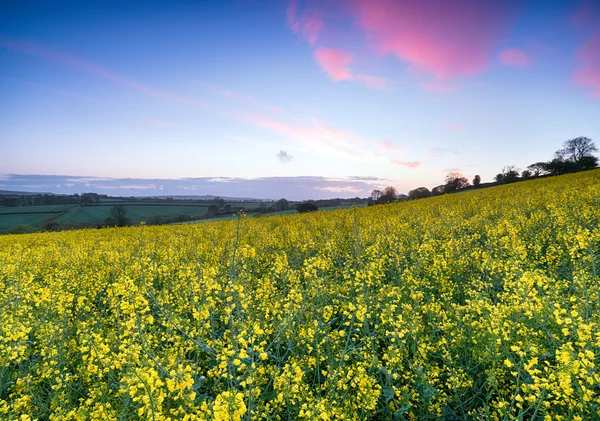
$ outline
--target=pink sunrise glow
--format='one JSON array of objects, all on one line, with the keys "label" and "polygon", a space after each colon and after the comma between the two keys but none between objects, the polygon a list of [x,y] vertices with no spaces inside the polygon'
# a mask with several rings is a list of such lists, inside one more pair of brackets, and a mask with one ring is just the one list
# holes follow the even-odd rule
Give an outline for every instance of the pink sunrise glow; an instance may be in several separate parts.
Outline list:
[{"label": "pink sunrise glow", "polygon": [[356,0],[354,10],[359,26],[363,29],[376,52],[380,54],[393,54],[399,59],[413,64],[417,70],[432,74],[436,80],[446,80],[458,77],[480,74],[488,69],[491,57],[507,34],[513,15],[504,2],[493,2],[473,0],[440,1],[426,0],[417,1],[407,0]]},{"label": "pink sunrise glow", "polygon": [[315,51],[314,55],[317,62],[320,66],[334,82],[354,80],[354,75],[348,67],[352,61],[352,56],[341,49],[329,49],[324,47],[320,47]]},{"label": "pink sunrise glow", "polygon": [[531,66],[531,58],[527,53],[522,50],[514,48],[507,48],[500,53],[498,57],[501,63],[507,66],[525,68]]},{"label": "pink sunrise glow", "polygon": [[600,34],[597,34],[586,41],[580,48],[577,54],[577,58],[580,65],[579,69],[575,73],[573,79],[576,84],[590,90],[593,97],[598,98],[600,97]]}]

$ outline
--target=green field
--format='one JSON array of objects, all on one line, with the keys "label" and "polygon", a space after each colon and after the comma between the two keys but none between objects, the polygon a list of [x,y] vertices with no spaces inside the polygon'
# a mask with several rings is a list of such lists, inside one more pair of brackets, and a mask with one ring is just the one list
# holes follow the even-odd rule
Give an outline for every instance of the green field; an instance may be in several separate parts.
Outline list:
[{"label": "green field", "polygon": [[127,216],[132,224],[136,224],[156,216],[167,218],[172,218],[184,215],[192,217],[199,217],[206,213],[209,204],[200,204],[171,203],[114,201],[110,203],[104,202],[98,205],[85,206],[75,205],[54,205],[7,207],[0,208],[0,230],[7,230],[19,224],[26,224],[36,228],[45,221],[56,221],[63,225],[86,225],[103,223],[107,217],[111,216],[111,208],[117,204],[123,205],[127,210]]},{"label": "green field", "polygon": [[[204,216],[212,202],[197,202],[179,201],[118,199],[112,198],[108,200],[102,200],[97,204],[87,206],[70,204],[29,206],[9,207],[0,207],[0,231],[8,230],[19,224],[29,225],[35,229],[39,228],[44,222],[55,221],[66,227],[79,227],[105,223],[106,218],[111,217],[111,209],[118,204],[127,208],[127,217],[131,224],[138,224],[153,217],[176,218],[183,215],[195,218]],[[268,202],[228,202],[231,208],[229,214],[222,213],[216,218],[194,220],[189,222],[198,222],[231,219],[240,208],[244,208],[248,213],[257,210],[261,205],[270,206],[274,203]],[[324,210],[344,209],[354,206],[361,207],[365,204],[354,205],[350,202],[337,206],[320,208]],[[284,211],[266,213],[270,215],[281,215],[297,213],[295,208]]]}]

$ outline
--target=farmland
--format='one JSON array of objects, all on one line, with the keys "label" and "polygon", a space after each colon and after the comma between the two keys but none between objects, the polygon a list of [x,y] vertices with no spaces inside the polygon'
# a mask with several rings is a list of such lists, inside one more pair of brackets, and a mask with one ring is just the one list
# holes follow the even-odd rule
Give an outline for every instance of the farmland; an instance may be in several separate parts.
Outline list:
[{"label": "farmland", "polygon": [[[292,420],[409,420],[434,419],[457,420],[600,420],[600,169],[468,192],[386,205],[303,214],[193,224],[83,230],[0,237],[0,418],[15,419]],[[69,210],[59,218],[79,218]],[[143,218],[143,209],[130,212]]]}]

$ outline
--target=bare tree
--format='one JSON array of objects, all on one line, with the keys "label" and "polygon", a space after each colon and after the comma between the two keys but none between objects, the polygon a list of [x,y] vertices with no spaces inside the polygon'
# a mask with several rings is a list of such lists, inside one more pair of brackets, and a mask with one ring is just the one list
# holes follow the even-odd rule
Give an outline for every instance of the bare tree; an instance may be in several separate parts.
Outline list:
[{"label": "bare tree", "polygon": [[380,190],[376,189],[372,191],[370,197],[372,200],[377,201],[382,195],[383,197],[383,192]]},{"label": "bare tree", "polygon": [[385,188],[383,193],[384,193],[385,196],[389,196],[392,198],[396,198],[398,194],[396,188],[392,186],[389,186]]},{"label": "bare tree", "polygon": [[586,157],[591,155],[598,150],[592,140],[586,137],[579,137],[565,141],[562,148],[555,153],[556,158],[571,161],[577,163]]}]

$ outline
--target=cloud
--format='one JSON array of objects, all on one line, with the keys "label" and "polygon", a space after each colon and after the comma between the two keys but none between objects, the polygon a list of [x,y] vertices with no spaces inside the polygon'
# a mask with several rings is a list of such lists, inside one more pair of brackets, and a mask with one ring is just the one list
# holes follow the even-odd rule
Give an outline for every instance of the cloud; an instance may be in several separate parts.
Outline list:
[{"label": "cloud", "polygon": [[331,49],[323,47],[318,47],[314,53],[314,58],[321,68],[334,82],[347,81],[359,81],[371,89],[380,90],[384,90],[388,89],[390,84],[388,78],[359,74],[355,74],[349,67],[353,61],[353,57],[348,53],[342,49]]},{"label": "cloud", "polygon": [[400,146],[393,144],[390,140],[384,139],[378,143],[378,146],[382,149],[389,151],[393,151],[402,152],[404,151],[404,148]]},{"label": "cloud", "polygon": [[382,77],[371,76],[365,75],[356,75],[356,79],[363,83],[372,89],[377,90],[387,90],[390,85],[389,79]]},{"label": "cloud", "polygon": [[304,39],[311,45],[315,44],[323,27],[323,22],[318,11],[314,11],[310,12],[306,11],[300,15],[298,8],[299,4],[299,0],[291,0],[288,2],[287,13],[287,23],[294,34],[301,34]]},{"label": "cloud", "polygon": [[293,156],[292,156],[285,151],[284,150],[280,150],[278,154],[276,156],[280,162],[285,163],[290,162],[293,158]]},{"label": "cloud", "polygon": [[500,53],[498,57],[500,62],[506,66],[515,67],[525,68],[531,66],[531,58],[527,53],[522,50],[514,48],[507,48]]},{"label": "cloud", "polygon": [[431,149],[429,154],[433,157],[437,157],[439,155],[444,155],[449,154],[458,155],[462,153],[460,150],[451,148],[435,148]]},{"label": "cloud", "polygon": [[[436,0],[356,0],[351,11],[354,15],[358,25],[364,32],[374,51],[379,54],[392,54],[401,60],[411,64],[410,71],[418,75],[426,88],[438,91],[447,91],[451,89],[448,81],[455,78],[475,75],[485,72],[489,66],[490,59],[507,34],[516,12],[515,6],[518,2],[467,0],[441,1]],[[432,75],[434,84],[423,80],[424,75]]]},{"label": "cloud", "polygon": [[320,66],[334,82],[355,80],[352,72],[348,67],[352,61],[352,56],[341,49],[330,49],[322,47],[318,47],[314,54],[315,59]]},{"label": "cloud", "polygon": [[577,58],[579,65],[579,69],[573,74],[573,80],[575,84],[591,91],[592,98],[600,98],[600,34],[597,34],[591,37],[579,47],[577,54]]},{"label": "cloud", "polygon": [[292,177],[236,178],[228,177],[216,178],[212,177],[171,179],[139,179],[135,178],[115,179],[100,177],[53,175],[29,175],[7,174],[2,184],[6,184],[6,190],[21,191],[41,191],[68,194],[87,192],[93,192],[111,195],[139,196],[198,195],[245,198],[265,198],[278,199],[282,197],[292,200],[318,199],[335,197],[367,197],[371,191],[391,181],[374,177],[350,177],[330,178],[314,176]]},{"label": "cloud", "polygon": [[90,61],[81,57],[53,49],[37,44],[19,40],[7,39],[0,39],[0,46],[11,51],[23,54],[31,55],[51,62],[89,74],[96,77],[122,85],[151,96],[163,98],[175,102],[197,107],[206,107],[206,103],[193,98],[184,97],[168,91],[162,90],[121,75],[107,69],[106,67]]},{"label": "cloud", "polygon": [[596,0],[583,0],[569,18],[569,22],[575,27],[580,28],[585,28],[592,27],[597,25],[598,17],[600,17],[600,3]]},{"label": "cloud", "polygon": [[18,83],[38,89],[56,94],[61,96],[68,97],[88,102],[99,103],[102,101],[92,97],[61,89],[46,86],[30,81],[11,78],[0,76],[0,79]]},{"label": "cloud", "polygon": [[251,95],[244,92],[235,91],[224,89],[220,87],[204,82],[198,83],[205,89],[216,94],[223,96],[254,106],[258,106],[262,108],[267,111],[275,113],[282,113],[283,111],[281,107],[267,103],[258,99]]},{"label": "cloud", "polygon": [[398,166],[403,166],[409,168],[416,168],[420,166],[420,162],[418,161],[404,161],[394,160],[396,159],[388,161],[393,165]]},{"label": "cloud", "polygon": [[318,187],[318,186],[313,188],[316,190],[320,190],[324,191],[340,193],[340,192],[351,193],[360,193],[361,189],[354,186],[332,186]]}]

